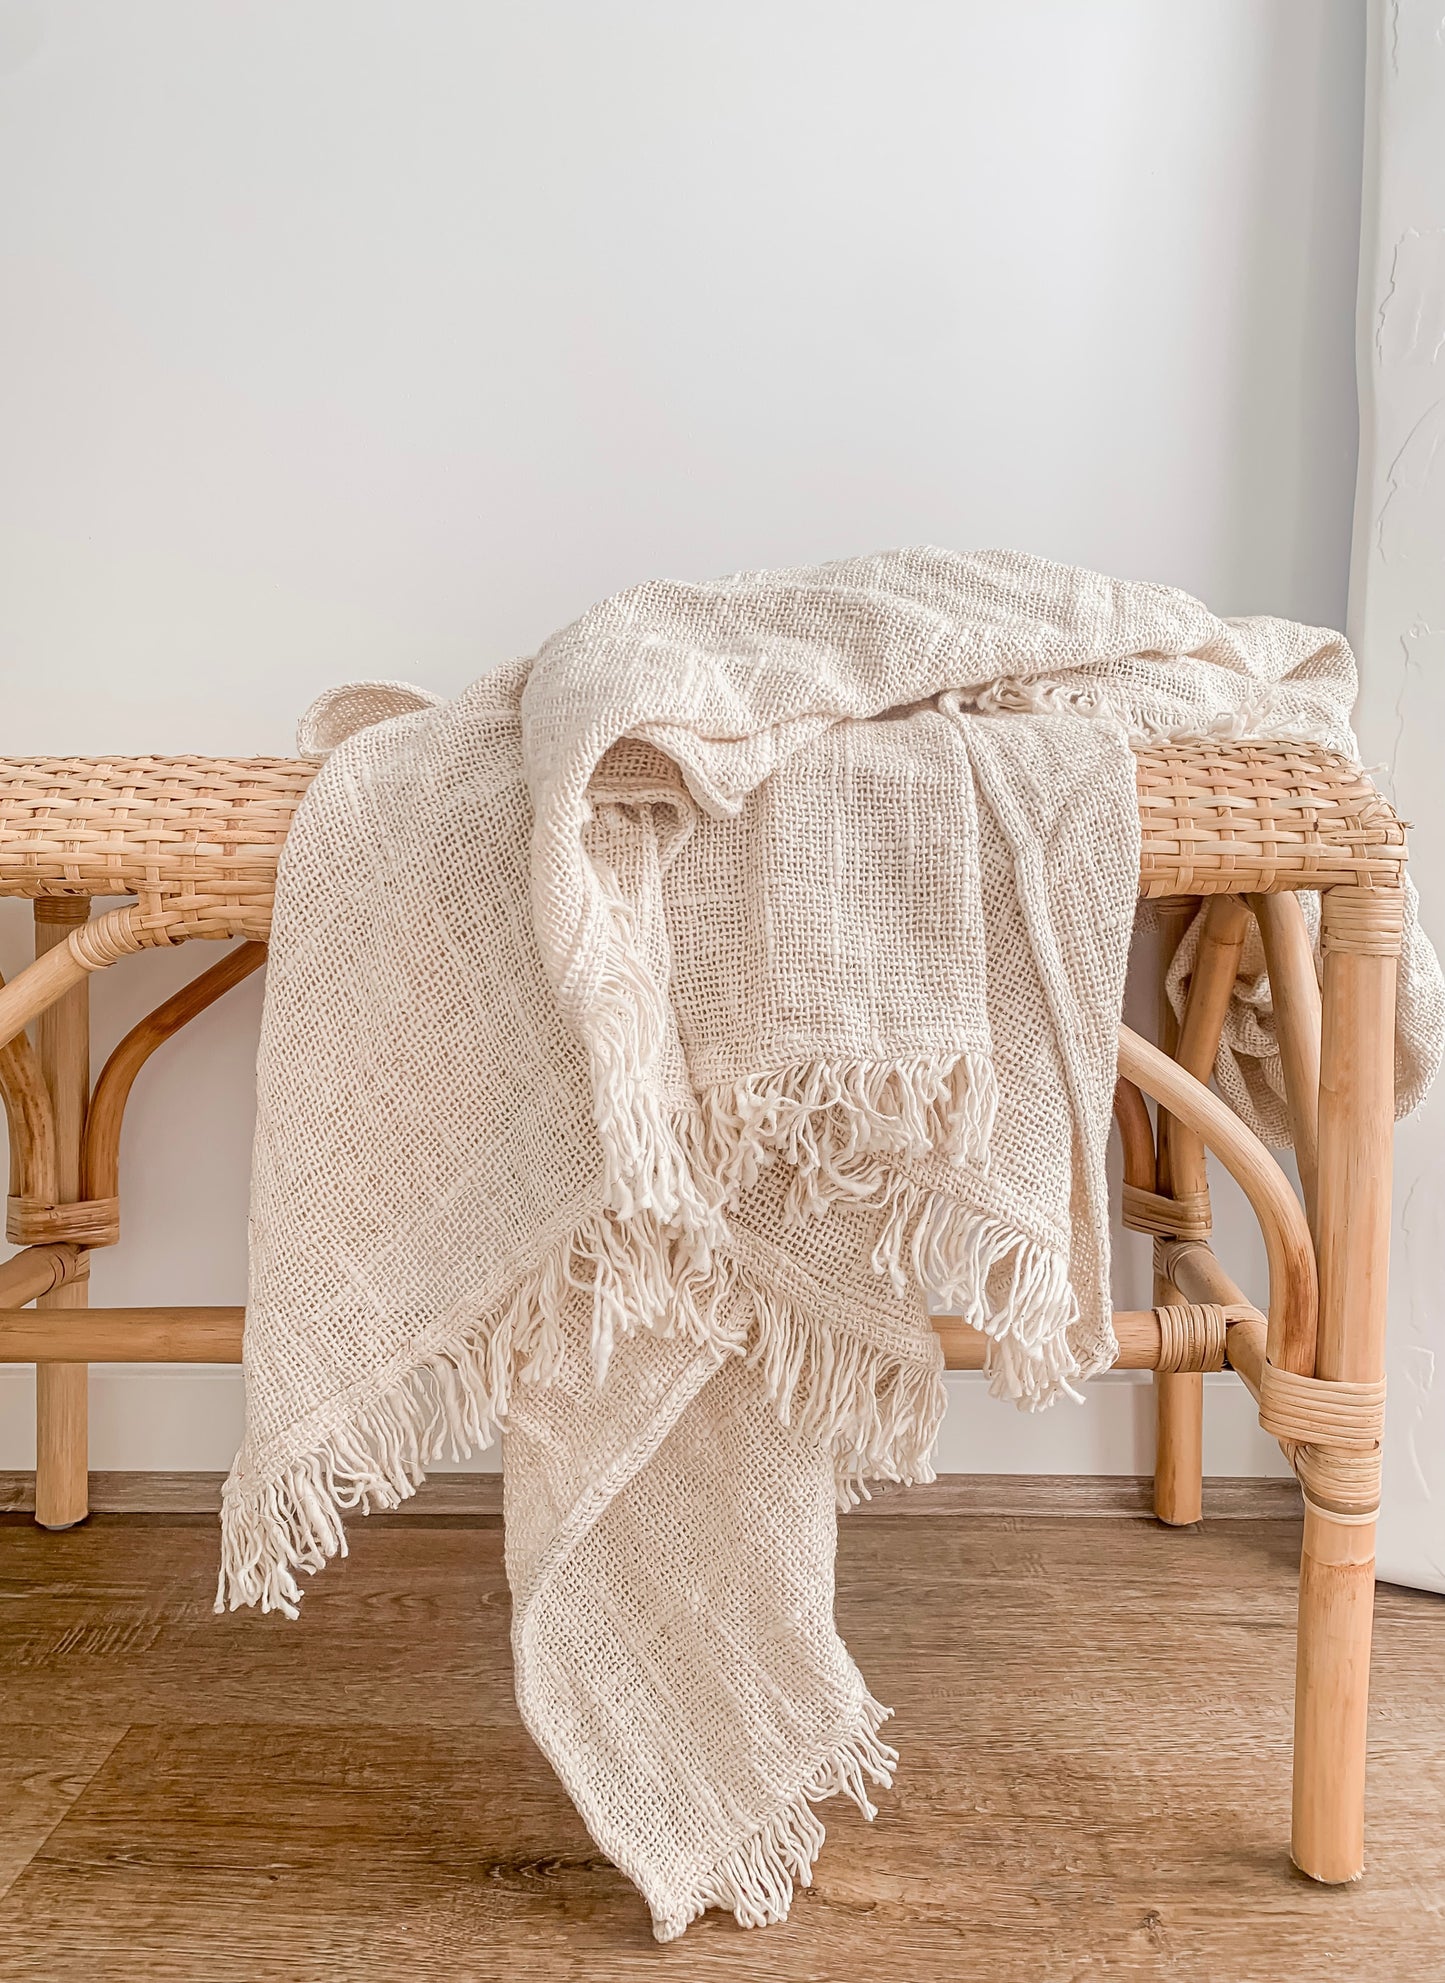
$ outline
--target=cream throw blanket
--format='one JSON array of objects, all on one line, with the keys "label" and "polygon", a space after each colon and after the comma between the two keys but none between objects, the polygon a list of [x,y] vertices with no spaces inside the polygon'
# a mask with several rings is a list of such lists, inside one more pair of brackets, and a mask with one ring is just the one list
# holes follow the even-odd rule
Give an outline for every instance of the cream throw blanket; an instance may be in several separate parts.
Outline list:
[{"label": "cream throw blanket", "polygon": [[259,1072],[244,1444],[225,1491],[221,1600],[295,1610],[298,1576],[344,1548],[344,1513],[399,1503],[440,1453],[468,1454],[504,1427],[507,1552],[520,1709],[602,1848],[641,1888],[663,1940],[713,1905],[752,1925],[781,1918],[823,1841],[814,1805],[840,1791],[863,1807],[894,1766],[876,1703],[832,1624],[835,1509],[877,1480],[926,1480],[942,1403],[940,1354],[924,1303],[932,1295],[987,1333],[993,1390],[1038,1407],[1113,1359],[1103,1161],[1139,861],[1131,732],[1301,729],[1347,750],[1354,667],[1340,637],[1271,620],[1224,623],[1177,590],[1117,582],[1015,554],[914,551],[808,570],[643,587],[600,605],[541,649],[444,705],[383,685],[340,692],[313,711],[307,743],[329,754],[296,818],[280,867]]}]

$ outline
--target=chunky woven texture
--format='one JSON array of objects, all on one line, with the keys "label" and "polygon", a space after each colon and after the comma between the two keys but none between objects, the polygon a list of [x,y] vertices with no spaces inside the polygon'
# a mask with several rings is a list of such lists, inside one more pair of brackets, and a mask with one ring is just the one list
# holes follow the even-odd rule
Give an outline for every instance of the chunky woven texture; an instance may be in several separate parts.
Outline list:
[{"label": "chunky woven texture", "polygon": [[[889,1778],[883,1719],[831,1620],[835,1506],[877,1479],[926,1478],[942,1397],[930,1293],[986,1331],[994,1390],[1039,1406],[1112,1358],[1103,1167],[1122,986],[1141,863],[1133,738],[1283,728],[1346,752],[1353,666],[1339,637],[1268,620],[1227,624],[1171,589],[1123,584],[1016,555],[923,552],[624,594],[446,707],[391,684],[346,690],[313,712],[302,745],[330,752],[296,818],[280,865],[259,1079],[245,1441],[225,1493],[221,1600],[296,1607],[298,1577],[344,1547],[345,1511],[403,1499],[440,1452],[471,1450],[503,1424],[518,1701],[602,1848],[638,1883],[663,1939],[715,1904],[750,1924],[780,1918],[822,1843],[815,1804]],[[1227,806],[1188,859],[1238,860]],[[1389,819],[1343,844],[1359,860],[1394,859]]]}]

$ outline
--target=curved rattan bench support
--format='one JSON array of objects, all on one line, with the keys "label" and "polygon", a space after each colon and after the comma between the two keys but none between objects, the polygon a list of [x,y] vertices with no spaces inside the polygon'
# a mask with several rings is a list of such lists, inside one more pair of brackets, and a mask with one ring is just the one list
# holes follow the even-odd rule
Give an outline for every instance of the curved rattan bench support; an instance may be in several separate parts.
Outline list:
[{"label": "curved rattan bench support", "polygon": [[[48,1202],[57,1196],[57,1161],[54,1113],[33,1047],[23,1029],[0,1046],[0,1092],[8,1124],[10,1163],[10,1193]],[[0,977],[0,1001],[5,996],[5,981]]]},{"label": "curved rattan bench support", "polygon": [[203,1011],[265,963],[267,945],[254,939],[244,942],[141,1019],[114,1049],[97,1078],[86,1117],[82,1164],[82,1191],[86,1201],[119,1200],[119,1144],[125,1107],[137,1075],[154,1052]]},{"label": "curved rattan bench support", "polygon": [[[1285,1174],[1257,1138],[1187,1069],[1125,1028],[1121,1029],[1119,1065],[1124,1082],[1137,1084],[1199,1139],[1200,1161],[1205,1147],[1212,1149],[1243,1189],[1262,1228],[1270,1274],[1269,1323],[1250,1308],[1216,1259],[1206,1239],[1182,1232],[1156,1239],[1156,1290],[1179,1287],[1197,1315],[1213,1310],[1221,1322],[1222,1348],[1258,1400],[1267,1429],[1279,1429],[1271,1417],[1271,1383],[1287,1382],[1298,1413],[1301,1389],[1318,1386],[1313,1372],[1317,1340],[1318,1290],[1314,1249],[1305,1216]],[[1368,1471],[1368,1454],[1288,1441],[1283,1446],[1309,1497],[1324,1484],[1338,1494]],[[1355,1822],[1319,1784],[1319,1770],[1335,1763],[1302,1740],[1295,1797],[1311,1810],[1327,1810],[1336,1831],[1349,1831]],[[1318,1878],[1340,1879],[1341,1852],[1334,1843],[1324,1845],[1296,1824],[1296,1861]],[[1302,1577],[1301,1664],[1318,1659],[1319,1628]],[[1283,1426],[1297,1432],[1305,1422],[1324,1432],[1340,1421],[1340,1396],[1334,1394],[1334,1417],[1318,1409]],[[1318,1716],[1318,1690],[1313,1679],[1300,1685],[1302,1724]],[[1127,1117],[1137,1115],[1129,1096],[1116,1091],[1116,1104]],[[1136,1123],[1134,1169],[1142,1167],[1142,1143]],[[1213,1367],[1195,1360],[1196,1351],[1180,1370]],[[1160,1303],[1159,1315],[1173,1319],[1168,1303]]]},{"label": "curved rattan bench support", "polygon": [[12,1164],[5,1234],[15,1244],[77,1243],[92,1246],[113,1244],[118,1237],[119,1207],[113,1196],[101,1200],[83,1192],[73,1196],[62,1191],[59,1175],[54,1104],[23,1030],[28,1023],[55,1008],[93,973],[141,949],[173,940],[174,917],[147,923],[136,904],[124,904],[91,921],[84,897],[49,897],[37,903],[37,920],[54,928],[55,938],[17,978],[0,987],[0,1077],[10,1130]]},{"label": "curved rattan bench support", "polygon": [[[102,1071],[85,1111],[79,1199],[62,1202],[57,1189],[54,1114],[35,1058],[23,1031],[0,1050],[3,1099],[10,1127],[12,1187],[7,1210],[6,1236],[21,1247],[68,1243],[94,1248],[115,1244],[119,1237],[118,1153],[124,1110],[136,1075],[157,1048],[265,961],[266,945],[254,939],[245,942],[142,1019],[115,1048]],[[70,932],[70,941],[49,951],[22,976],[55,999],[97,967],[86,960],[128,954],[130,948],[105,933],[95,942],[93,924],[83,922]],[[127,907],[116,914],[123,936],[128,936]],[[40,968],[59,954],[69,961],[48,971]]]},{"label": "curved rattan bench support", "polygon": [[1126,1027],[1120,1027],[1119,1071],[1198,1135],[1228,1169],[1250,1202],[1264,1236],[1270,1281],[1268,1309],[1270,1360],[1295,1370],[1309,1370],[1313,1359],[1318,1296],[1315,1261],[1304,1213],[1287,1177],[1262,1143],[1223,1102],[1178,1063]]},{"label": "curved rattan bench support", "polygon": [[75,926],[63,942],[42,954],[0,990],[0,1052],[11,1046],[27,1024],[91,974],[143,949],[170,945],[194,937],[223,940],[237,936],[256,938],[254,912],[230,920],[210,914],[203,920],[187,916],[184,905],[162,917],[146,918],[138,904],[128,903]]},{"label": "curved rattan bench support", "polygon": [[1153,1193],[1156,1174],[1156,1155],[1153,1129],[1143,1094],[1136,1084],[1122,1077],[1116,1081],[1113,1110],[1115,1121],[1120,1133],[1123,1159],[1123,1182],[1126,1190]]},{"label": "curved rattan bench support", "polygon": [[46,1244],[27,1247],[0,1264],[0,1308],[20,1307],[89,1274],[88,1252],[85,1248],[69,1244]]},{"label": "curved rattan bench support", "polygon": [[136,904],[125,904],[89,921],[79,921],[58,944],[42,953],[0,992],[0,1047],[8,1047],[29,1023],[93,973],[145,947],[173,941],[165,927],[150,929],[140,922]]}]

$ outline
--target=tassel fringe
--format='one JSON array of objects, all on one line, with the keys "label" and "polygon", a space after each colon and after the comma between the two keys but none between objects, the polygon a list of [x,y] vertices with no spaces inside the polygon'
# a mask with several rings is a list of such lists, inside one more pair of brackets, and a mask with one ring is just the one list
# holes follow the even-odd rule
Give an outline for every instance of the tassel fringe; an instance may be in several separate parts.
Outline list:
[{"label": "tassel fringe", "polygon": [[590,1346],[593,1369],[601,1383],[617,1341],[641,1329],[706,1343],[720,1340],[731,1279],[694,1234],[664,1228],[647,1215],[623,1224],[606,1212],[582,1221],[493,1315],[459,1317],[454,1336],[410,1368],[381,1396],[331,1429],[325,1442],[258,1487],[232,1479],[223,1493],[221,1562],[215,1610],[253,1604],[296,1617],[301,1594],[297,1573],[314,1574],[329,1558],[348,1554],[342,1514],[394,1509],[414,1494],[443,1454],[458,1462],[489,1446],[502,1426],[515,1385],[552,1382],[564,1357],[563,1319],[569,1313],[591,1316]]},{"label": "tassel fringe", "polygon": [[797,1885],[809,1886],[813,1867],[825,1839],[824,1827],[812,1806],[835,1796],[847,1797],[870,1822],[877,1815],[867,1785],[890,1788],[898,1761],[898,1753],[877,1734],[891,1712],[865,1694],[862,1727],[826,1757],[796,1797],[734,1851],[700,1884],[689,1907],[673,1916],[654,1918],[654,1934],[659,1943],[674,1940],[707,1908],[727,1909],[744,1928],[767,1926],[787,1918]]},{"label": "tassel fringe", "polygon": [[1069,1279],[1066,1255],[940,1192],[929,1195],[912,1229],[909,1252],[914,1282],[987,1338],[985,1370],[992,1396],[1012,1399],[1028,1411],[1045,1408],[1064,1395],[1081,1402],[1081,1395],[1070,1381],[1082,1371],[1068,1339],[1079,1319],[1078,1301]]},{"label": "tassel fringe", "polygon": [[788,1204],[794,1217],[817,1216],[836,1200],[875,1203],[886,1171],[880,1159],[897,1161],[941,1154],[954,1164],[985,1164],[998,1102],[994,1070],[988,1053],[968,1051],[947,1057],[920,1056],[883,1062],[808,1062],[704,1091],[702,1160],[728,1202],[752,1186],[765,1168],[781,1160],[790,1172]]},{"label": "tassel fringe", "polygon": [[622,1220],[649,1213],[664,1224],[678,1224],[716,1244],[723,1230],[719,1193],[707,1191],[683,1134],[659,1087],[658,1074],[670,1019],[663,992],[638,952],[637,911],[610,870],[593,862],[592,871],[610,928],[601,950],[600,978],[588,1001],[582,1029],[588,1047],[593,1093],[593,1114],[604,1156],[604,1182],[608,1207]]},{"label": "tassel fringe", "polygon": [[[459,1316],[453,1335],[403,1373],[384,1394],[331,1428],[323,1442],[265,1482],[233,1477],[224,1494],[217,1610],[253,1604],[295,1617],[301,1593],[297,1578],[346,1553],[344,1514],[396,1508],[413,1494],[439,1456],[463,1459],[490,1444],[505,1418],[514,1385],[551,1382],[564,1358],[563,1317],[590,1318],[590,1357],[600,1384],[619,1341],[640,1330],[748,1354],[784,1422],[832,1451],[843,1506],[865,1497],[869,1480],[926,1481],[944,1397],[938,1361],[894,1352],[848,1331],[820,1328],[786,1296],[743,1271],[717,1244],[718,1201],[700,1196],[713,1231],[646,1209],[624,1220],[608,1210],[584,1219],[494,1314]],[[990,1390],[1034,1410],[1070,1395],[1081,1369],[1068,1340],[1079,1315],[1064,1255],[941,1192],[930,1192],[894,1167],[900,1158],[942,1148],[963,1157],[985,1138],[995,1102],[987,1057],[962,1055],[948,1062],[916,1061],[897,1067],[810,1067],[710,1095],[704,1122],[704,1162],[736,1192],[764,1165],[783,1159],[795,1170],[795,1217],[816,1216],[837,1200],[878,1206],[882,1219],[872,1265],[899,1292],[930,1292],[986,1336]]]},{"label": "tassel fringe", "polygon": [[784,1296],[748,1281],[753,1317],[748,1360],[757,1370],[782,1423],[833,1452],[840,1506],[853,1506],[868,1497],[867,1482],[928,1483],[935,1478],[931,1457],[945,1404],[941,1365],[934,1359],[899,1357],[845,1330],[819,1330]]},{"label": "tassel fringe", "polygon": [[1003,678],[967,696],[965,708],[980,714],[1073,714],[1115,729],[1135,748],[1172,742],[1262,740],[1269,739],[1325,742],[1330,748],[1343,749],[1342,740],[1322,735],[1318,717],[1281,711],[1278,694],[1263,688],[1247,701],[1220,708],[1211,713],[1154,715],[1132,700],[1126,707],[1097,683],[1050,679]]}]

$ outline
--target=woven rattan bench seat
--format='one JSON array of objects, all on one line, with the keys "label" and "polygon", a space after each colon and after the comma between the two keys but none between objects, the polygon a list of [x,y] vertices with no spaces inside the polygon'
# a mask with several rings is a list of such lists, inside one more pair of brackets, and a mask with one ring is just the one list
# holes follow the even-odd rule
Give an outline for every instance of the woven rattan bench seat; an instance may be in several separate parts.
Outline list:
[{"label": "woven rattan bench seat", "polygon": [[[0,758],[0,896],[136,896],[147,925],[165,925],[175,937],[268,934],[279,849],[315,767],[302,759],[182,757]],[[1397,887],[1404,863],[1404,830],[1387,804],[1357,767],[1304,742],[1208,742],[1149,746],[1137,754],[1142,837],[1140,892],[1147,897],[1278,891],[1339,885]]]}]

